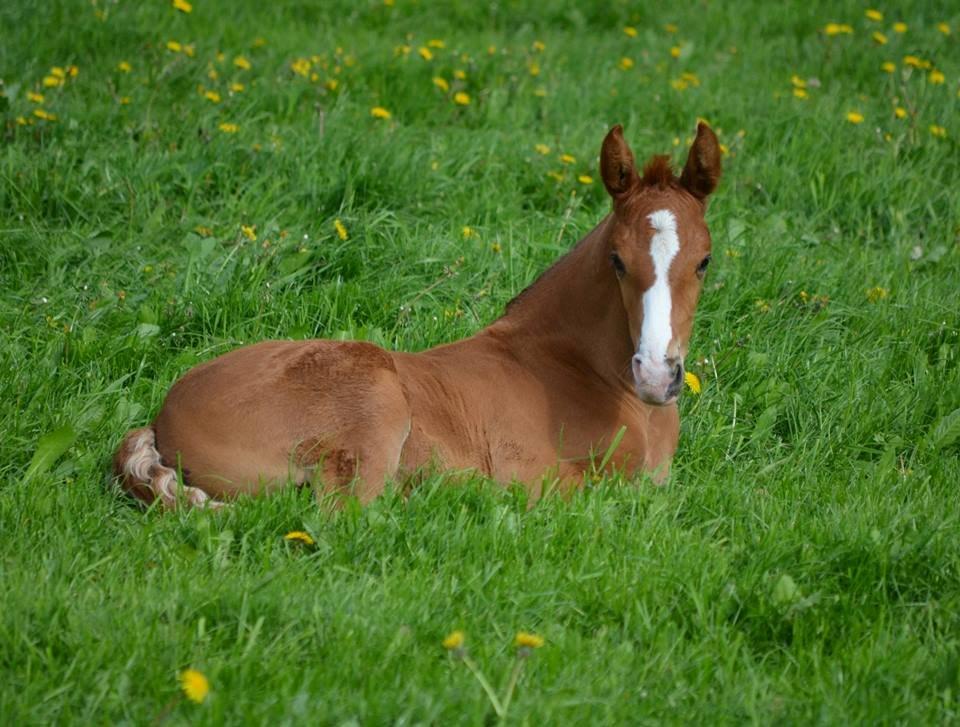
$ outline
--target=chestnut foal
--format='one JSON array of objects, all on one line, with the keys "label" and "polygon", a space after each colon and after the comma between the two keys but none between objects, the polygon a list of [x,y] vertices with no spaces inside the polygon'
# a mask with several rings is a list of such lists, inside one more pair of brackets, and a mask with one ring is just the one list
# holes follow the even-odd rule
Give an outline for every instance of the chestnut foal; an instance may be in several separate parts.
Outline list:
[{"label": "chestnut foal", "polygon": [[711,129],[701,122],[681,176],[675,177],[666,156],[653,157],[640,174],[618,124],[607,134],[601,149],[600,173],[613,202],[612,213],[508,306],[503,316],[470,338],[417,353],[388,352],[370,343],[330,341],[269,341],[241,348],[195,367],[174,385],[153,425],[129,432],[115,455],[114,468],[125,489],[148,502],[159,498],[165,507],[176,507],[180,496],[191,505],[217,506],[238,494],[263,492],[292,483],[318,485],[321,491],[347,491],[366,503],[383,491],[386,480],[401,478],[427,465],[473,470],[503,482],[520,480],[538,497],[545,481],[567,488],[579,484],[622,429],[622,438],[606,465],[630,473],[646,471],[664,475],[678,443],[679,423],[676,400],[683,383],[683,362],[712,242],[703,215],[721,172],[719,143]]}]

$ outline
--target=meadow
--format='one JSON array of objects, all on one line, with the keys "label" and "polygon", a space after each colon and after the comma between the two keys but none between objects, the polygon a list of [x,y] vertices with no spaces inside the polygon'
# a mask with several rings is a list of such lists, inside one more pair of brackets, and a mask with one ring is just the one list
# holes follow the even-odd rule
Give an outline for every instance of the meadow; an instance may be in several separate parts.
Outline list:
[{"label": "meadow", "polygon": [[[960,13],[955,3],[760,2],[679,4],[670,11],[630,2],[257,2],[76,0],[42,4],[11,0],[0,5],[0,372],[0,723],[487,724],[499,718],[463,655],[501,692],[515,664],[522,664],[505,721],[520,724],[710,723],[941,724],[960,721],[960,152]],[[602,479],[574,496],[530,503],[522,489],[438,472],[405,497],[393,491],[368,507],[325,511],[304,490],[244,501],[225,512],[141,510],[116,491],[109,476],[109,458],[124,432],[151,420],[171,383],[193,365],[244,343],[270,338],[354,338],[412,351],[466,336],[496,318],[508,302],[605,215],[610,205],[596,168],[600,141],[619,122],[637,156],[672,151],[680,164],[699,117],[710,122],[724,146],[725,175],[707,213],[715,248],[687,362],[703,387],[681,396],[681,443],[668,484]],[[544,639],[518,651],[518,631]],[[442,641],[457,630],[464,644],[447,650]],[[200,681],[183,692],[184,669]]]}]

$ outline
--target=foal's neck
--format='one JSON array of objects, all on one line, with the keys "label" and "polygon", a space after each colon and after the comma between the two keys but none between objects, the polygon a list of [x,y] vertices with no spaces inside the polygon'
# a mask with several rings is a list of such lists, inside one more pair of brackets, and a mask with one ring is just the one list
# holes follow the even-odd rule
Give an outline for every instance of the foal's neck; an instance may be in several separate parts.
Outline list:
[{"label": "foal's neck", "polygon": [[630,363],[633,347],[618,284],[608,256],[611,217],[608,216],[513,301],[508,305],[506,313],[487,330],[508,341],[515,352],[522,357],[546,356],[579,369],[588,366],[593,373],[613,384],[630,386]]}]

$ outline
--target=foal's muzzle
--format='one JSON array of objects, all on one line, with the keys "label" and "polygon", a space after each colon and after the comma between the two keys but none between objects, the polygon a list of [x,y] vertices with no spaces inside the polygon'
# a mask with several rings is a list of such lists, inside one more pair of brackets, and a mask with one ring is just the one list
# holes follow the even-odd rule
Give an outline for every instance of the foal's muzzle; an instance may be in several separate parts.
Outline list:
[{"label": "foal's muzzle", "polygon": [[658,362],[646,360],[639,354],[634,354],[632,361],[632,367],[637,395],[643,402],[654,405],[666,405],[675,401],[683,386],[684,374],[683,360],[679,357],[669,357],[665,360]]}]

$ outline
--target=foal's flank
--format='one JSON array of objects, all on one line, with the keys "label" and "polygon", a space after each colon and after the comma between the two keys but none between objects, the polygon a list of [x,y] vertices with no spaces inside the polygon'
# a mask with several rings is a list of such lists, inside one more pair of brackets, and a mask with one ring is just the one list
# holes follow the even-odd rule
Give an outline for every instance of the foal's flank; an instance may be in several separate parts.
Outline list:
[{"label": "foal's flank", "polygon": [[128,432],[115,457],[114,469],[126,491],[147,502],[159,499],[164,507],[215,505],[240,494],[265,492],[290,484],[313,484],[322,492],[352,492],[364,503],[379,495],[388,479],[401,479],[429,464],[451,469],[471,469],[502,482],[522,481],[538,496],[545,475],[554,475],[565,489],[577,486],[599,469],[665,474],[677,446],[679,423],[676,402],[684,379],[684,360],[711,245],[704,212],[721,173],[719,144],[711,129],[701,122],[680,178],[675,176],[667,157],[655,156],[639,171],[618,124],[605,136],[599,169],[613,209],[597,226],[507,306],[501,317],[471,337],[417,353],[388,352],[367,342],[321,341],[269,341],[241,348],[192,368],[172,387],[153,425]]}]

